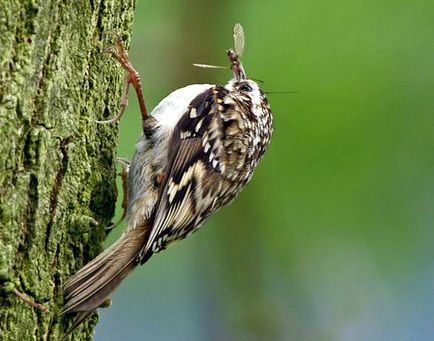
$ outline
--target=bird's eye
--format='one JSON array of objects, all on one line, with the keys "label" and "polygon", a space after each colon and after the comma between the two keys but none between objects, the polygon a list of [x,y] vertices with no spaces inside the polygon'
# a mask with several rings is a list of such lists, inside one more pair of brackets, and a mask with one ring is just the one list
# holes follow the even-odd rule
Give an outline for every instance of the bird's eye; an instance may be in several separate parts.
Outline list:
[{"label": "bird's eye", "polygon": [[240,85],[239,88],[240,91],[250,92],[253,91],[252,87],[249,85],[245,83],[244,83]]}]

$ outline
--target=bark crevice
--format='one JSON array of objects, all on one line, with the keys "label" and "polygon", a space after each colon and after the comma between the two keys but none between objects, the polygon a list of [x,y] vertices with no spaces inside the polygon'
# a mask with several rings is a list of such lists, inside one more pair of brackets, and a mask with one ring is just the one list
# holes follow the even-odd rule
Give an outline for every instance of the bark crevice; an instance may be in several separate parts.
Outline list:
[{"label": "bark crevice", "polygon": [[60,151],[62,156],[61,165],[56,175],[52,189],[50,195],[49,220],[47,226],[46,236],[45,241],[45,250],[48,251],[49,242],[51,231],[54,221],[56,213],[58,198],[59,191],[61,190],[62,184],[63,179],[67,170],[68,164],[69,159],[68,158],[67,150],[68,144],[72,141],[72,137],[68,137],[61,140],[60,143]]}]

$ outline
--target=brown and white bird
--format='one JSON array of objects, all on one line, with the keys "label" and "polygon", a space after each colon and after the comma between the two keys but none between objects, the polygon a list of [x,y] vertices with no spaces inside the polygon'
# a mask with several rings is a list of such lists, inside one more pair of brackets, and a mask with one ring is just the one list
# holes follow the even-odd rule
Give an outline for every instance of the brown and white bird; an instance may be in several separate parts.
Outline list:
[{"label": "brown and white bird", "polygon": [[195,84],[176,90],[161,101],[151,113],[147,113],[138,75],[128,60],[128,56],[121,40],[117,38],[116,49],[110,51],[127,71],[125,92],[121,102],[121,113],[113,119],[101,123],[110,123],[119,119],[125,107],[129,84],[134,85],[139,99],[143,122],[143,134],[139,139],[134,157],[129,166],[126,205],[127,227],[118,241],[85,266],[67,281],[64,291],[65,302],[62,313],[83,312],[80,321],[97,309],[135,266],[144,263],[154,254],[166,249],[169,245],[192,234],[216,211],[233,200],[252,177],[255,168],[266,150],[272,135],[272,114],[266,98],[256,82],[247,78],[239,58],[244,48],[244,33],[240,24],[234,26],[234,50],[227,51],[234,77],[225,85]]}]

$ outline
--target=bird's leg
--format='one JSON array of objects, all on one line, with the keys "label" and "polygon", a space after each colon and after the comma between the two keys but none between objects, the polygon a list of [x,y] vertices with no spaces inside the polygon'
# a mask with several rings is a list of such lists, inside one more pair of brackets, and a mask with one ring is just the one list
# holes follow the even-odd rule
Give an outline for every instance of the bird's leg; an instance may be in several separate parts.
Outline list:
[{"label": "bird's leg", "polygon": [[112,224],[105,229],[109,231],[110,231],[115,228],[123,221],[125,217],[127,212],[128,202],[128,178],[130,163],[130,161],[122,158],[117,158],[117,161],[121,164],[122,168],[122,171],[118,174],[121,176],[122,182],[123,196],[123,200],[121,206],[123,209],[123,213],[121,217],[116,223]]},{"label": "bird's leg", "polygon": [[128,103],[129,86],[132,84],[135,90],[138,100],[142,118],[143,127],[145,130],[145,122],[149,117],[146,107],[144,97],[142,91],[142,87],[139,73],[135,69],[129,60],[128,54],[122,39],[118,33],[110,32],[115,38],[115,44],[107,48],[106,51],[112,55],[121,65],[127,73],[125,77],[124,84],[123,94],[120,100],[120,107],[119,112],[116,116],[109,120],[103,121],[97,121],[98,123],[105,124],[114,123],[118,121],[123,114]]}]

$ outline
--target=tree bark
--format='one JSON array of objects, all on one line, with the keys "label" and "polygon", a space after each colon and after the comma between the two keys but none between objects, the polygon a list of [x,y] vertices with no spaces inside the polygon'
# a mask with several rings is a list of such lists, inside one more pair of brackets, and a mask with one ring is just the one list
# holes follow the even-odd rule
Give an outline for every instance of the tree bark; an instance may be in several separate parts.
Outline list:
[{"label": "tree bark", "polygon": [[[110,43],[103,33],[107,31],[119,32],[128,43],[131,29],[135,1],[95,0],[84,1],[6,0],[0,6],[0,340],[59,340],[71,324],[71,316],[59,317],[62,301],[62,287],[68,277],[101,251],[105,230],[114,212],[116,193],[115,174],[117,127],[97,125],[95,119],[106,119],[116,114],[122,86],[123,70],[103,51]],[[74,333],[74,340],[90,340],[96,321],[95,317]],[[34,305],[30,302],[42,304],[48,311]]]}]

